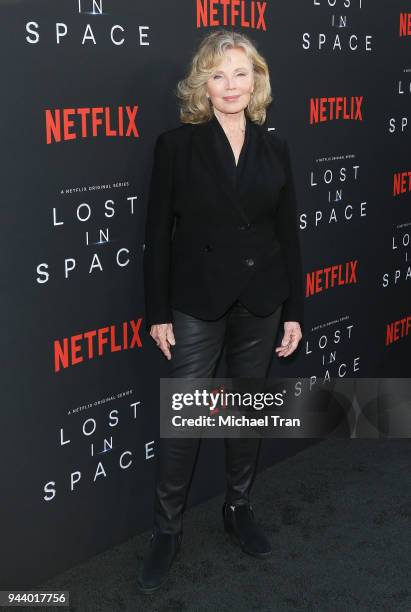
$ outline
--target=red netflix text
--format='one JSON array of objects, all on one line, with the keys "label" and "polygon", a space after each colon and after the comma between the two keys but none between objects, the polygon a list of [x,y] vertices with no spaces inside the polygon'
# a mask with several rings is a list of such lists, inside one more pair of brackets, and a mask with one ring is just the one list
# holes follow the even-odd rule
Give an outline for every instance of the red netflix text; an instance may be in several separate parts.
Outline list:
[{"label": "red netflix text", "polygon": [[411,13],[400,13],[399,22],[399,36],[402,37],[407,36],[411,36]]},{"label": "red netflix text", "polygon": [[339,286],[357,283],[357,268],[358,260],[353,260],[344,263],[334,265],[307,273],[306,278],[306,297],[308,297],[334,287]]},{"label": "red netflix text", "polygon": [[141,348],[142,344],[139,333],[142,320],[140,317],[138,320],[124,321],[119,326],[113,325],[108,326],[73,335],[73,336],[54,341],[54,372],[58,372],[62,369],[81,363],[85,360],[89,360],[94,359],[107,353],[112,353],[120,351],[132,349],[136,347]]},{"label": "red netflix text", "polygon": [[402,194],[407,193],[411,191],[411,171],[406,171],[402,172],[394,173],[393,182],[393,195],[396,196]]},{"label": "red netflix text", "polygon": [[85,138],[101,136],[108,137],[140,137],[135,122],[138,106],[120,106],[114,109],[106,107],[51,109],[45,109],[45,121],[46,143],[58,142],[72,140],[79,138]]},{"label": "red netflix text", "polygon": [[196,8],[197,20],[197,28],[215,26],[233,26],[266,31],[267,29],[264,15],[266,7],[266,1],[250,0],[197,0]]},{"label": "red netflix text", "polygon": [[311,98],[309,113],[310,124],[336,120],[344,120],[363,121],[362,108],[363,96],[355,96],[347,97],[341,96],[337,97]]},{"label": "red netflix text", "polygon": [[411,316],[407,316],[399,320],[389,323],[386,328],[386,346],[387,346],[409,335],[411,327]]}]

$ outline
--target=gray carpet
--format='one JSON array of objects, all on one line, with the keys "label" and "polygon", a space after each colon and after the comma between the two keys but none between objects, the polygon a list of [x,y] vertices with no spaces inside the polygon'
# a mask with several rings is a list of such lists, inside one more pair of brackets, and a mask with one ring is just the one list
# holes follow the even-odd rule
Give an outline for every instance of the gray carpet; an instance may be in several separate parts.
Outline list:
[{"label": "gray carpet", "polygon": [[411,610],[410,564],[411,554],[410,522],[411,510],[410,475],[411,471],[410,440],[352,440],[334,439],[321,442],[259,474],[253,489],[252,499],[257,519],[271,536],[274,546],[273,557],[263,560],[247,556],[229,540],[222,528],[221,508],[223,495],[186,511],[183,544],[166,584],[154,595],[142,595],[135,591],[135,575],[151,535],[147,531],[38,587],[70,591],[71,610],[80,612],[155,611],[288,611],[299,610],[328,612],[367,611],[407,612]]}]

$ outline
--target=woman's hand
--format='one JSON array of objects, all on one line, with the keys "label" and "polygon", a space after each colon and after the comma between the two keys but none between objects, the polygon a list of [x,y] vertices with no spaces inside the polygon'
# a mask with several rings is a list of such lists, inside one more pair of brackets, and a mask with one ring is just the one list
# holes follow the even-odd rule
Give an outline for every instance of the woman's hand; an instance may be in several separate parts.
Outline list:
[{"label": "woman's hand", "polygon": [[284,323],[284,335],[280,346],[275,349],[278,357],[286,357],[293,353],[297,347],[302,337],[301,327],[299,323],[294,321],[288,321]]},{"label": "woman's hand", "polygon": [[162,351],[168,360],[172,359],[171,358],[170,345],[175,345],[175,340],[174,336],[172,323],[164,323],[160,324],[155,324],[151,326],[150,331],[150,336],[153,338],[157,345]]}]

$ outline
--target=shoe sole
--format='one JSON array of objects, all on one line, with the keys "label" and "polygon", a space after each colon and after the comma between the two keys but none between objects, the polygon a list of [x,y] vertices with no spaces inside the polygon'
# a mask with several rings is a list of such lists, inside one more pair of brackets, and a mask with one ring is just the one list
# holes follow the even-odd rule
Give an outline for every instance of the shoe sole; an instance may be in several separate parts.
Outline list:
[{"label": "shoe sole", "polygon": [[160,589],[162,585],[165,580],[163,580],[160,584],[154,587],[149,588],[147,587],[142,587],[137,581],[137,589],[139,593],[147,595],[151,594],[155,592]]},{"label": "shoe sole", "polygon": [[[161,581],[161,582],[156,585],[157,586],[149,587],[145,587],[141,585],[138,578],[136,583],[137,589],[140,593],[145,594],[151,594],[155,592],[160,589],[170,576],[170,572],[168,572]],[[181,548],[180,546],[173,559],[172,564],[176,561],[179,556],[179,555]]]},{"label": "shoe sole", "polygon": [[141,593],[147,595],[151,594],[155,592],[161,588],[163,584],[167,580],[168,576],[166,576],[159,584],[153,587],[143,587],[138,581],[137,584],[137,591]]},{"label": "shoe sole", "polygon": [[266,558],[272,555],[272,549],[266,552],[262,552],[258,553],[254,551],[249,550],[243,545],[241,543],[238,539],[235,534],[225,529],[225,531],[229,539],[232,543],[238,547],[239,546],[243,552],[251,556],[259,558]]}]

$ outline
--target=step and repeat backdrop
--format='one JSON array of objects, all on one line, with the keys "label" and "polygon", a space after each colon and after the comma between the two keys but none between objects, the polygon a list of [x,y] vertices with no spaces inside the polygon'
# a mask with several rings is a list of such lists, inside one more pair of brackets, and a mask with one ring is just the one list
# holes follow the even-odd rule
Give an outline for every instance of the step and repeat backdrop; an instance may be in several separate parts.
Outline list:
[{"label": "step and repeat backdrop", "polygon": [[[1,2],[2,94],[1,98],[2,200],[2,417],[1,505],[2,588],[30,587],[148,528],[151,524],[160,378],[167,376],[167,362],[145,330],[142,261],[146,207],[154,143],[158,134],[179,124],[176,82],[185,76],[191,58],[201,39],[215,28],[235,29],[248,35],[269,62],[273,100],[265,126],[289,141],[296,183],[300,232],[304,261],[305,303],[304,338],[296,354],[286,360],[273,359],[271,375],[308,377],[313,386],[331,379],[410,375],[411,95],[411,6],[404,0],[260,0],[144,0],[13,0]],[[189,500],[194,504],[224,491],[223,441],[204,440]],[[315,440],[264,440],[261,465],[266,467]]]}]

